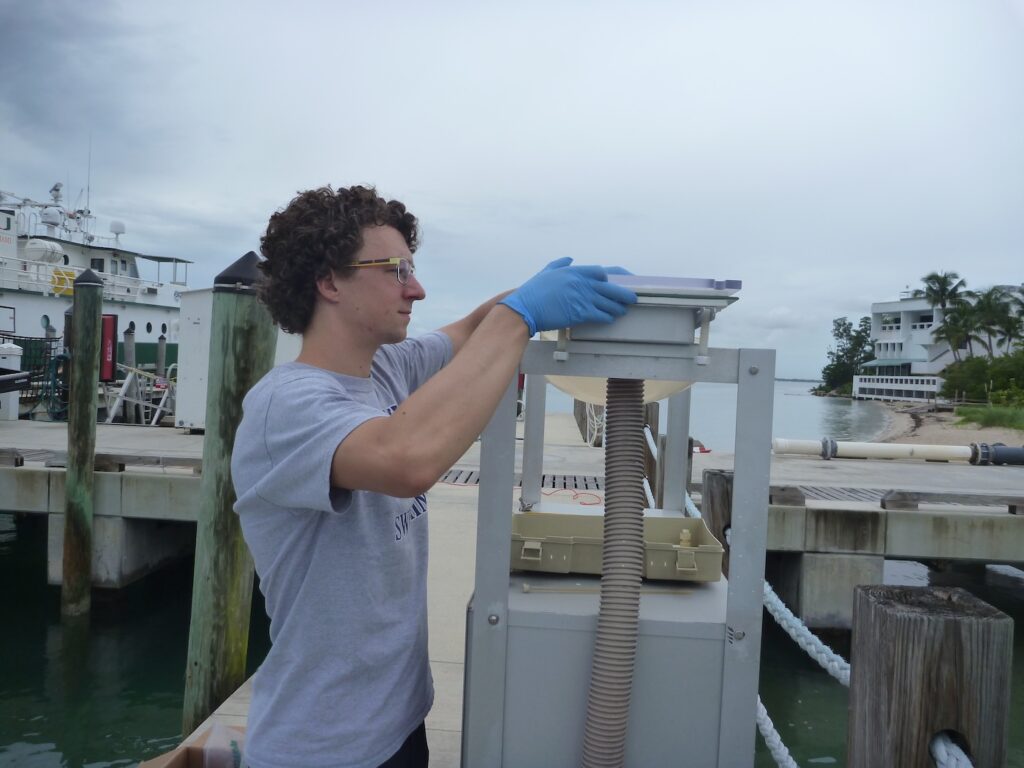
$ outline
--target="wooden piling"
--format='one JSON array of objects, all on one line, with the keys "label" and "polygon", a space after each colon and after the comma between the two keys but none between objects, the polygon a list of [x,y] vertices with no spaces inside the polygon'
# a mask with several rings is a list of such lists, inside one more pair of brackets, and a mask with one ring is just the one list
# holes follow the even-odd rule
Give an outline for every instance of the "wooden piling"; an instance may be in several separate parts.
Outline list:
[{"label": "wooden piling", "polygon": [[242,400],[247,391],[272,367],[276,342],[276,328],[264,306],[256,300],[254,287],[260,277],[257,254],[250,252],[222,272],[214,281],[206,421],[198,519],[193,592],[183,716],[183,733],[189,734],[244,681],[254,567],[233,508],[235,497],[230,474],[231,451],[242,412]]},{"label": "wooden piling", "polygon": [[163,379],[166,375],[166,346],[167,342],[165,334],[161,334],[158,338],[157,347],[155,376]]},{"label": "wooden piling", "polygon": [[874,768],[878,766],[933,766],[928,747],[936,734],[947,730],[965,742],[968,755],[976,768],[1004,766],[1006,761],[1010,697],[1013,619],[961,589],[941,587],[901,587],[879,586],[856,586],[854,597],[847,765],[851,768]]},{"label": "wooden piling", "polygon": [[733,474],[732,470],[705,469],[702,474],[702,499],[701,508],[702,516],[711,533],[722,545],[724,549],[722,564],[722,574],[728,576],[730,548],[727,539],[726,531],[731,527],[732,510]]},{"label": "wooden piling", "polygon": [[65,521],[61,599],[62,614],[68,617],[81,616],[89,612],[91,604],[93,496],[100,353],[100,324],[103,282],[92,270],[85,270],[74,282],[72,357],[70,375],[70,392],[67,435],[68,453],[66,476]]}]

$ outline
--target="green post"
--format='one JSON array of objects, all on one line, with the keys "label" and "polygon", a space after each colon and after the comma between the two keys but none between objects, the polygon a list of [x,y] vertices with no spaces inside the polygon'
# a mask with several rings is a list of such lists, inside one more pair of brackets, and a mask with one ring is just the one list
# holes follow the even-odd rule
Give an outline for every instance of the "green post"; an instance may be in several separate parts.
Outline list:
[{"label": "green post", "polygon": [[70,375],[70,397],[68,410],[65,521],[63,549],[63,568],[61,598],[62,614],[71,617],[89,614],[91,602],[94,467],[100,354],[100,336],[103,283],[99,276],[87,268],[74,282],[74,301],[72,313],[72,361]]},{"label": "green post", "polygon": [[258,255],[250,251],[214,279],[205,435],[196,542],[194,578],[184,700],[183,735],[188,735],[244,682],[254,568],[233,507],[236,499],[230,475],[231,450],[242,413],[242,397],[273,365],[277,330],[264,306],[255,297],[255,285],[260,278]]}]

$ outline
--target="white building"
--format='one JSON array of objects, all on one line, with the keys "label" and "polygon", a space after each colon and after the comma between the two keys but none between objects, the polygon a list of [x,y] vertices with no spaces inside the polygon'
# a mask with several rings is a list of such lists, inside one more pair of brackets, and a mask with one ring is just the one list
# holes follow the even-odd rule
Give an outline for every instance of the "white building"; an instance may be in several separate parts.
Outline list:
[{"label": "white building", "polygon": [[871,304],[871,335],[876,359],[863,365],[862,370],[871,375],[856,375],[853,382],[853,398],[859,399],[899,400],[926,402],[936,400],[944,380],[937,375],[955,359],[948,343],[936,340],[931,333],[942,323],[943,310],[938,307],[933,308],[925,298],[915,298],[907,291],[899,300]]}]

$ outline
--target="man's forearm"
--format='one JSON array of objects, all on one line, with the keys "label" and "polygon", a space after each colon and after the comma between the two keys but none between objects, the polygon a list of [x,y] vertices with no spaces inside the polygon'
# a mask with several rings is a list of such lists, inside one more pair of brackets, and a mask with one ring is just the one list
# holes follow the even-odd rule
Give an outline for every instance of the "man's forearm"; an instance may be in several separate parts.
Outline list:
[{"label": "man's forearm", "polygon": [[444,368],[419,388],[388,417],[367,421],[337,448],[332,468],[332,480],[338,487],[371,490],[397,496],[413,496],[431,487],[444,472],[461,457],[486,425],[517,368],[528,338],[526,325],[518,314],[505,306],[493,306],[480,322],[457,356]]}]

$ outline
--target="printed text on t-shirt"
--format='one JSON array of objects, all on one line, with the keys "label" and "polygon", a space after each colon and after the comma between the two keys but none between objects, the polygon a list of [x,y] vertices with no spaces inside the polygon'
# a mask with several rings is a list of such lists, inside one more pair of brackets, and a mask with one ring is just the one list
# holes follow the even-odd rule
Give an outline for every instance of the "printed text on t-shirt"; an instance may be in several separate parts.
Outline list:
[{"label": "printed text on t-shirt", "polygon": [[426,495],[422,494],[414,498],[411,508],[407,511],[395,516],[395,526],[396,532],[395,541],[401,541],[408,532],[410,522],[418,518],[426,511],[427,507]]}]

